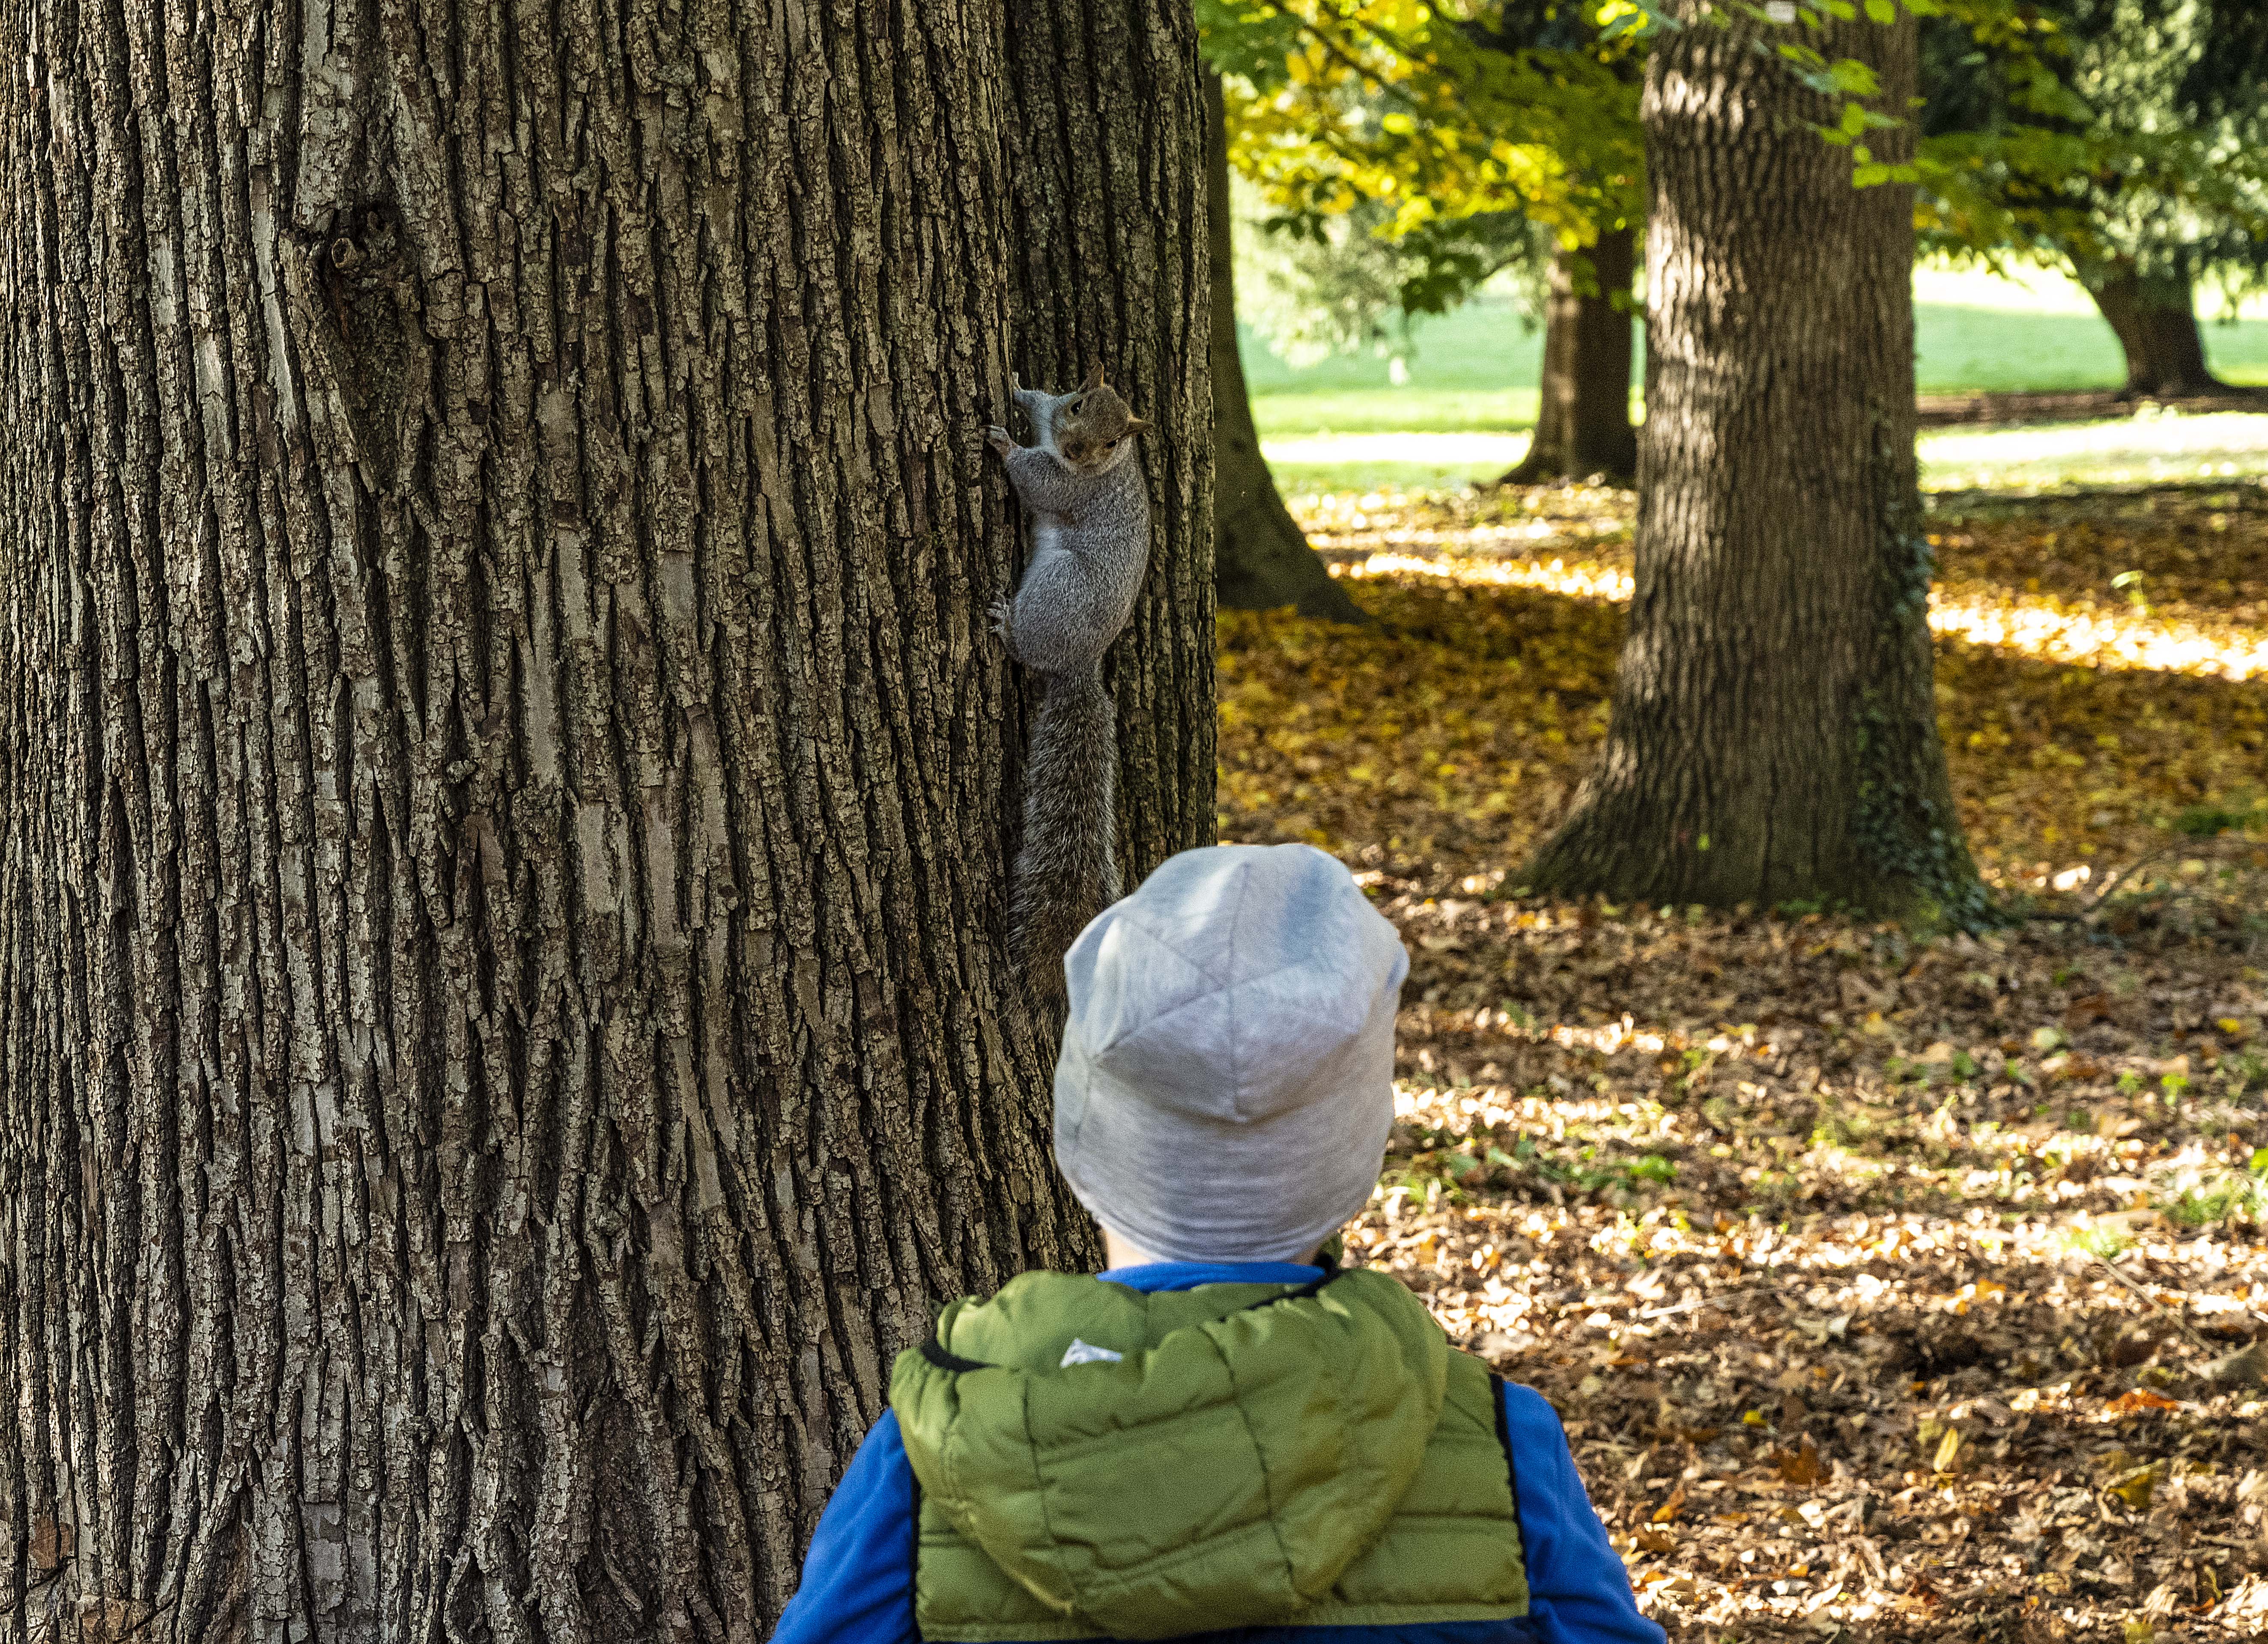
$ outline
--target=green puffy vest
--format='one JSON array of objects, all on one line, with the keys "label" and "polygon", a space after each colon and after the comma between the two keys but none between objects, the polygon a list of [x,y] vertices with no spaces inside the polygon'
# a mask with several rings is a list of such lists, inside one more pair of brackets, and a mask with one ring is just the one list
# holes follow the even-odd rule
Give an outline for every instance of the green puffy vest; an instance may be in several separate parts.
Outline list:
[{"label": "green puffy vest", "polygon": [[1499,1619],[1527,1614],[1528,1588],[1498,1388],[1484,1364],[1454,1349],[1418,1297],[1381,1272],[1331,1270],[1308,1287],[1231,1283],[1148,1295],[1089,1276],[1035,1273],[1015,1278],[990,1301],[952,1303],[931,1342],[896,1359],[890,1395],[919,1491],[915,1608],[921,1637],[955,1644],[1105,1637],[1146,1639],[1265,1625],[1397,1625]]}]

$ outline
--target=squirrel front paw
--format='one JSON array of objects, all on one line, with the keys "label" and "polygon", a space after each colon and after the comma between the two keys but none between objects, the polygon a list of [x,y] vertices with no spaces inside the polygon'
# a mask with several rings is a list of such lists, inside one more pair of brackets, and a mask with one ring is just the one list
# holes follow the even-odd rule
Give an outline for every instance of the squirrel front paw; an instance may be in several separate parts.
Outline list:
[{"label": "squirrel front paw", "polygon": [[1014,442],[1005,429],[994,424],[985,429],[985,438],[988,444],[997,452],[1005,457],[1012,453],[1016,448]]},{"label": "squirrel front paw", "polygon": [[995,599],[988,608],[987,623],[990,632],[1005,642],[1009,636],[1008,631],[1012,602],[1010,598],[1004,597]]}]

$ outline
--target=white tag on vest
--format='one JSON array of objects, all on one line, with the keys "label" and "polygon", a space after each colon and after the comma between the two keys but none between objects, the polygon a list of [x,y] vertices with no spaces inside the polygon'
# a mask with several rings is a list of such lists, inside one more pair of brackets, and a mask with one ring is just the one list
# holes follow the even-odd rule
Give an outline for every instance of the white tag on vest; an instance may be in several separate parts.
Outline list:
[{"label": "white tag on vest", "polygon": [[1086,1343],[1075,1337],[1061,1360],[1059,1368],[1067,1368],[1078,1364],[1098,1361],[1121,1361],[1123,1356],[1121,1353]]}]

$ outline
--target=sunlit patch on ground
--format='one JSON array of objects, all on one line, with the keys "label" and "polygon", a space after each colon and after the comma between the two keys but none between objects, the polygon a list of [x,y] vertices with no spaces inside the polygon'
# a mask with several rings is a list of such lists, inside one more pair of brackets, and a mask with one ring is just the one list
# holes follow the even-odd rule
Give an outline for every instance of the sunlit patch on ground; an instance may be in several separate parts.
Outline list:
[{"label": "sunlit patch on ground", "polygon": [[[1316,543],[1392,634],[1335,629],[1275,615],[1224,617],[1221,661],[1223,827],[1236,833],[1240,814],[1263,814],[1279,836],[1307,839],[1374,866],[1428,862],[1462,874],[1513,867],[1557,816],[1604,731],[1631,569],[1629,493],[1569,488],[1444,503],[1381,494],[1345,497],[1307,516]],[[2199,809],[2228,808],[2251,819],[2268,782],[2268,491],[2250,487],[1943,510],[1930,521],[1940,569],[1931,617],[1940,635],[1940,716],[1964,822],[1987,882],[2009,889],[2092,894],[2111,873],[2168,846],[2167,826]],[[2153,869],[2166,883],[2242,899],[2250,858],[2175,854]]]},{"label": "sunlit patch on ground", "polygon": [[1990,881],[2085,918],[1937,937],[1819,915],[1565,903],[1513,895],[1518,865],[1559,815],[1604,730],[1630,569],[1628,494],[1576,488],[1440,504],[1380,493],[1333,498],[1306,520],[1384,632],[1237,613],[1221,621],[1221,832],[1231,840],[1310,839],[1347,859],[1412,952],[1399,1028],[1398,1120],[1382,1187],[1351,1245],[1418,1284],[1457,1337],[1553,1398],[1645,1604],[1682,1644],[1779,1640],[1820,1644],[2228,1644],[2268,1635],[2268,816],[2267,495],[2241,487],[1939,507],[1940,720],[1964,827]]},{"label": "sunlit patch on ground", "polygon": [[2122,484],[2253,477],[2268,472],[2268,415],[2235,412],[2186,415],[2169,410],[2106,422],[1980,430],[1956,429],[1926,433],[1918,443],[1925,484],[1933,488],[2044,487],[2070,483]]},{"label": "sunlit patch on ground", "polygon": [[2257,1239],[2147,1225],[2119,1246],[2115,1272],[2075,1237],[2076,1218],[1963,1221],[1898,1212],[1829,1215],[1791,1222],[1526,1202],[1425,1206],[1401,1187],[1385,1192],[1350,1244],[1357,1258],[1393,1265],[1467,1343],[1551,1398],[1644,1606],[1682,1640],[2231,1640],[2257,1638],[2268,1611],[2262,1527],[2268,1500],[2268,1407],[2257,1386],[2214,1381],[2205,1369],[2240,1347],[2268,1308],[2268,1266]]},{"label": "sunlit patch on ground", "polygon": [[[1933,590],[1929,619],[1932,630],[2037,657],[2099,667],[2135,667],[2242,680],[2268,672],[2268,639],[2228,622],[2210,627],[2151,615],[2139,598],[2119,607],[2085,598],[2071,604],[1962,583]],[[1521,540],[1515,531],[1425,533],[1435,550],[1430,556],[1390,549],[1345,563],[1341,574],[1359,578],[1395,575],[1432,575],[1465,583],[1533,588],[1571,598],[1628,601],[1633,588],[1627,549],[1616,559],[1498,558]]]},{"label": "sunlit patch on ground", "polygon": [[1381,1188],[1350,1246],[1413,1282],[1460,1339],[1552,1399],[1646,1607],[1680,1639],[2048,1640],[2253,1639],[2268,1568],[2268,1140],[2260,1044],[2268,981],[2245,949],[2201,942],[2108,950],[2043,927],[1932,942],[1833,920],[1498,902],[1400,893],[1382,902],[1414,951],[1401,1030],[1396,1124]]}]

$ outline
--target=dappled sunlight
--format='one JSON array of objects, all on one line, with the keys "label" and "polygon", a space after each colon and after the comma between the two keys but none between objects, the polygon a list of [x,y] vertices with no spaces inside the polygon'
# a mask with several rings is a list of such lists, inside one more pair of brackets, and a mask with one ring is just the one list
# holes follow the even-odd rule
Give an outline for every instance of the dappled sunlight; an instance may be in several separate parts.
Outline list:
[{"label": "dappled sunlight", "polygon": [[1602,563],[1532,560],[1523,561],[1453,557],[1423,558],[1403,554],[1382,553],[1345,567],[1342,574],[1357,578],[1400,574],[1432,575],[1466,584],[1535,588],[1567,597],[1625,602],[1632,597],[1633,583],[1631,572]]},{"label": "dappled sunlight", "polygon": [[2268,472],[2268,414],[2227,412],[2187,415],[2170,409],[2102,422],[2028,427],[1924,432],[1917,444],[1926,485],[1934,488],[2016,488],[2073,483],[2124,484],[2256,476]]},{"label": "dappled sunlight", "polygon": [[[1648,1608],[1690,1621],[1838,1632],[1889,1623],[1926,1627],[1949,1605],[1990,1604],[2016,1571],[2024,1614],[2110,1592],[2250,1633],[2268,1598],[2244,1552],[2268,1502],[2258,1436],[2268,1398],[2237,1363],[2268,1307],[2268,1249],[2250,1224],[2163,1199],[2167,1165],[2209,1166],[2207,1143],[2168,1150],[2120,1119],[2100,1137],[2051,1125],[1962,1124],[1959,1104],[1908,1104],[1863,1135],[1831,1115],[1792,1149],[1770,1103],[1619,1099],[1403,1085],[1387,1178],[1348,1241],[1351,1257],[1391,1268],[1418,1289],[1454,1336],[1557,1406],[1600,1512]],[[1726,1154],[1756,1153],[1826,1192],[1823,1212],[1754,1198],[1695,1165]],[[2039,1192],[2014,1211],[2006,1187],[2038,1176]],[[1970,1137],[2003,1145],[1973,1165],[1961,1160]],[[1893,1201],[1927,1190],[1931,1176],[1943,1198],[1926,1209]]]},{"label": "dappled sunlight", "polygon": [[2246,796],[2263,776],[2268,591],[2252,561],[2268,512],[2215,490],[1931,517],[1944,578],[1936,600],[1940,721],[1962,826],[1987,883],[2064,916],[1939,936],[1816,913],[1571,902],[1524,892],[1520,866],[1560,817],[1604,736],[1631,585],[1630,494],[1573,488],[1443,504],[1376,490],[1335,498],[1306,521],[1375,628],[1242,612],[1221,618],[1219,831],[1229,840],[1307,840],[1343,856],[1411,953],[1397,1028],[1395,1119],[1382,1181],[1348,1249],[1411,1282],[1457,1339],[1552,1400],[1642,1604],[1682,1637],[1932,1639],[1955,1613],[2014,1644],[2043,1616],[2186,1615],[2198,1640],[2258,1636],[2268,1593],[2250,1548],[2268,1512],[2268,1397],[2243,1345],[2268,1325],[2268,813]]},{"label": "dappled sunlight", "polygon": [[[1929,620],[1933,631],[2043,659],[2105,668],[2145,668],[2242,681],[2268,674],[2268,633],[2228,626],[2220,630],[2107,608],[2069,608],[2059,601],[1994,591],[1984,596],[1938,589],[1931,596]],[[1381,533],[1388,539],[1435,546],[1432,555],[1384,550],[1340,566],[1338,574],[1356,579],[1395,575],[1433,576],[1466,585],[1531,588],[1569,598],[1627,602],[1633,593],[1631,570],[1609,561],[1498,557],[1492,550],[1557,533],[1539,522],[1535,525],[1453,532]],[[1334,548],[1351,546],[1343,532],[1329,542]]]},{"label": "dappled sunlight", "polygon": [[2191,625],[2102,611],[2072,611],[2017,597],[1990,604],[1964,601],[1933,591],[1929,617],[1932,631],[2045,659],[2103,668],[2140,668],[2235,680],[2250,679],[2268,673],[2268,636],[2235,632],[2212,633]]}]

